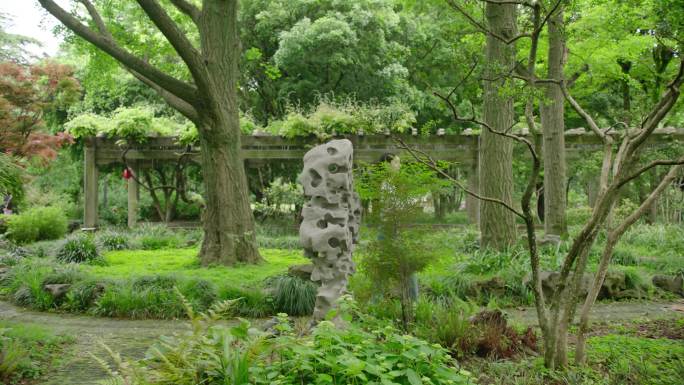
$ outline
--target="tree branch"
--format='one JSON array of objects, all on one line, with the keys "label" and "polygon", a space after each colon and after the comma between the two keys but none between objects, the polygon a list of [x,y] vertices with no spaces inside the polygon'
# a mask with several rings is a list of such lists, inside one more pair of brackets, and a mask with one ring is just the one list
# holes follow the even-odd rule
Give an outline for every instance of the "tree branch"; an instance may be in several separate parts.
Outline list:
[{"label": "tree branch", "polygon": [[618,183],[618,188],[619,188],[640,176],[640,175],[653,168],[659,166],[667,166],[684,165],[684,156],[677,159],[661,159],[653,161],[642,167],[638,170],[632,174],[621,179]]},{"label": "tree branch", "polygon": [[206,75],[204,71],[205,68],[202,63],[200,54],[188,39],[185,34],[156,0],[137,0],[138,4],[167,39],[185,63],[191,73],[196,84],[201,87],[202,84],[206,82]]},{"label": "tree branch", "polygon": [[[479,22],[462,7],[457,3],[453,0],[447,0],[447,3],[453,8],[463,15],[470,23],[484,33],[492,36],[508,45],[522,38],[531,37],[531,34],[519,34],[510,38],[505,37],[495,33]],[[509,2],[504,3],[493,1],[490,2],[501,5],[506,4],[513,4]]]},{"label": "tree branch", "polygon": [[193,20],[196,24],[201,14],[201,10],[193,4],[185,0],[170,0],[174,6]]},{"label": "tree branch", "polygon": [[125,66],[141,74],[164,89],[190,104],[194,104],[197,98],[196,91],[196,87],[166,74],[143,60],[135,56],[120,46],[109,36],[94,31],[85,25],[74,16],[59,6],[52,0],[38,0],[41,6],[77,35],[84,39],[111,56]]},{"label": "tree branch", "polygon": [[435,171],[457,186],[461,190],[479,200],[485,201],[498,204],[504,207],[519,217],[525,219],[524,214],[507,203],[499,199],[482,196],[468,189],[467,187],[463,186],[461,182],[451,176],[443,170],[442,170],[434,159],[424,151],[409,147],[401,138],[394,138],[399,144],[399,148],[406,150],[415,160]]},{"label": "tree branch", "polygon": [[141,74],[127,67],[126,70],[143,83],[147,85],[159,94],[164,99],[166,103],[179,112],[188,119],[193,122],[198,122],[199,116],[195,107],[184,100],[169,92]]}]

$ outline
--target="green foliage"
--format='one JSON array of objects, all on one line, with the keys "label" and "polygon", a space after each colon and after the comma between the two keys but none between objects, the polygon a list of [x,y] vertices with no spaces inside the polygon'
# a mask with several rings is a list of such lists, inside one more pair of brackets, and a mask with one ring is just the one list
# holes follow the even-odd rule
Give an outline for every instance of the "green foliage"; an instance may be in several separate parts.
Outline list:
[{"label": "green foliage", "polygon": [[146,107],[120,107],[108,115],[100,115],[89,112],[74,116],[65,126],[69,133],[76,138],[80,138],[102,134],[134,143],[143,143],[150,137],[179,135],[186,141],[191,141],[193,136],[191,124],[185,120],[175,119],[163,116],[157,116],[152,108]]},{"label": "green foliage", "polygon": [[99,133],[104,133],[109,132],[112,128],[112,121],[106,117],[92,113],[86,113],[76,116],[67,122],[64,126],[68,133],[72,135],[76,139],[95,136]]},{"label": "green foliage", "polygon": [[287,137],[307,136],[314,135],[321,139],[325,139],[335,134],[380,133],[387,131],[394,132],[406,132],[415,122],[415,116],[407,104],[399,102],[384,105],[378,104],[346,102],[335,102],[324,98],[314,107],[310,111],[299,108],[291,108],[283,118],[272,122],[264,129],[268,132]]},{"label": "green foliage", "polygon": [[684,346],[676,341],[661,339],[646,339],[627,336],[609,335],[589,338],[587,342],[588,346],[588,360],[590,364],[604,366],[611,374],[611,384],[632,384],[645,383],[657,385],[666,385],[679,383],[684,375]]},{"label": "green foliage", "polygon": [[96,243],[95,242],[93,237],[89,235],[80,235],[66,240],[65,242],[57,252],[56,256],[57,260],[66,263],[85,263],[94,262],[100,258],[100,254]]},{"label": "green foliage", "polygon": [[268,285],[271,289],[271,293],[274,308],[276,312],[283,313],[293,316],[303,316],[312,314],[314,308],[317,290],[316,284],[309,280],[304,280],[298,277],[284,275],[269,279]]},{"label": "green foliage", "polygon": [[237,283],[241,286],[248,287],[256,287],[268,277],[284,274],[290,265],[306,263],[307,259],[300,255],[302,251],[262,249],[261,253],[265,260],[265,264],[257,265],[242,265],[234,267],[220,266],[200,267],[197,260],[198,249],[193,248],[185,249],[135,250],[112,251],[105,254],[106,265],[102,266],[85,265],[80,267],[86,272],[102,279],[110,278],[119,279],[158,274],[163,275],[183,275],[194,278],[206,279],[220,285],[228,283]]},{"label": "green foliage", "polygon": [[434,384],[470,384],[469,374],[453,367],[453,361],[444,349],[408,335],[402,335],[392,327],[378,327],[375,322],[350,323],[345,329],[338,329],[329,321],[322,321],[308,337],[296,337],[286,315],[278,315],[279,322],[274,328],[279,332],[275,337],[252,328],[245,319],[237,326],[227,327],[217,323],[221,315],[234,309],[235,301],[217,304],[206,313],[196,313],[188,301],[184,301],[187,313],[192,321],[192,333],[166,339],[152,351],[150,357],[138,363],[126,361],[114,352],[115,369],[110,367],[103,360],[99,360],[116,380],[131,384],[166,384],[188,385],[200,382],[206,384],[278,384],[283,385],[308,383],[325,384],[380,384],[391,383],[403,385]]},{"label": "green foliage", "polygon": [[130,248],[128,237],[126,234],[110,231],[109,232],[101,233],[97,235],[97,239],[104,249],[109,251],[116,250],[125,250]]},{"label": "green foliage", "polygon": [[475,332],[470,322],[469,318],[474,314],[477,308],[475,305],[456,299],[431,301],[423,297],[416,303],[416,317],[414,329],[415,335],[428,341],[437,343],[446,348],[461,355],[466,355],[472,352],[472,348],[475,336]]},{"label": "green foliage", "polygon": [[0,321],[0,381],[4,384],[18,384],[31,383],[49,372],[52,364],[70,341],[70,337],[58,336],[39,326],[21,324],[5,321]]},{"label": "green foliage", "polygon": [[17,215],[6,216],[6,220],[8,231],[8,237],[12,240],[20,244],[24,244],[34,242],[40,240],[48,240],[60,238],[66,234],[68,226],[67,219],[61,209],[57,207],[35,207]]},{"label": "green foliage", "polygon": [[360,262],[361,269],[379,288],[388,292],[398,286],[403,310],[403,319],[405,328],[410,319],[409,292],[410,280],[412,275],[423,270],[438,257],[432,244],[428,242],[423,230],[416,228],[409,228],[413,217],[422,210],[421,198],[430,192],[444,188],[444,183],[436,177],[435,172],[417,163],[407,163],[398,168],[394,165],[383,163],[375,166],[368,166],[357,179],[357,188],[361,198],[373,202],[372,212],[368,217],[377,228],[378,236],[364,247],[363,258]]},{"label": "green foliage", "polygon": [[263,197],[261,202],[255,202],[253,210],[256,219],[262,222],[268,219],[278,219],[293,215],[293,212],[300,210],[304,202],[304,198],[301,184],[284,181],[282,177],[277,177],[263,191]]},{"label": "green foliage", "polygon": [[23,200],[24,192],[24,187],[23,189],[24,182],[23,178],[24,174],[22,169],[16,164],[14,159],[9,155],[4,153],[0,153],[0,195],[3,196],[11,195],[14,203],[19,203]]},{"label": "green foliage", "polygon": [[[275,314],[274,305],[277,301],[280,307],[294,313],[309,313],[316,290],[309,282],[276,279],[272,281],[268,277],[282,276],[292,264],[300,264],[307,261],[296,252],[276,250],[261,250],[267,262],[261,265],[198,267],[196,249],[168,249],[160,251],[114,251],[106,253],[103,262],[98,258],[97,263],[64,265],[48,258],[22,257],[13,262],[12,270],[0,281],[0,290],[17,304],[39,310],[59,309],[75,312],[85,312],[112,317],[173,319],[185,316],[182,304],[174,293],[176,287],[198,310],[203,310],[220,300],[236,300],[236,310],[239,315],[258,318]],[[65,283],[71,285],[65,297],[56,302],[44,288],[44,284]]]}]

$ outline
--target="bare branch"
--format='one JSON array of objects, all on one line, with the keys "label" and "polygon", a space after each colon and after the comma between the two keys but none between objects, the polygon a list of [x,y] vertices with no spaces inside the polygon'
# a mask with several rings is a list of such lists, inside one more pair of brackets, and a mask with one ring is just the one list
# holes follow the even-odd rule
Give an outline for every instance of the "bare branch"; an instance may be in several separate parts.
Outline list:
[{"label": "bare branch", "polygon": [[193,4],[185,0],[170,0],[172,4],[182,12],[191,18],[196,24],[201,14],[201,10]]},{"label": "bare branch", "polygon": [[534,159],[538,159],[538,155],[532,142],[526,138],[518,135],[512,134],[509,132],[513,125],[504,131],[500,131],[496,130],[488,124],[475,118],[474,115],[469,118],[462,118],[459,116],[455,106],[450,99],[436,92],[432,93],[444,101],[450,108],[453,116],[456,121],[473,123],[482,127],[494,134],[512,139],[518,142],[525,144]]},{"label": "bare branch", "polygon": [[482,196],[470,190],[459,181],[451,176],[442,169],[433,158],[424,151],[409,147],[401,138],[394,138],[399,144],[399,148],[406,150],[415,160],[435,171],[457,186],[461,190],[479,200],[485,201],[498,204],[510,211],[520,218],[525,219],[524,214],[507,203],[499,199]]},{"label": "bare branch", "polygon": [[565,98],[570,104],[573,108],[587,123],[592,131],[600,138],[605,142],[607,137],[606,133],[605,133],[599,128],[597,123],[594,120],[579,104],[571,95],[568,90],[566,83],[561,81],[560,84],[561,91],[562,91]]},{"label": "bare branch", "polygon": [[141,59],[132,54],[128,51],[120,46],[109,36],[94,31],[85,25],[71,14],[63,9],[52,0],[39,0],[40,5],[77,35],[94,45],[111,56],[125,66],[141,74],[164,89],[187,102],[187,103],[194,104],[196,100],[196,88],[192,85],[175,78],[163,72]]},{"label": "bare branch", "polygon": [[653,161],[642,167],[638,170],[630,175],[623,178],[618,182],[618,187],[621,187],[640,176],[647,171],[655,167],[660,166],[669,166],[684,165],[684,156],[677,159],[661,159]]}]

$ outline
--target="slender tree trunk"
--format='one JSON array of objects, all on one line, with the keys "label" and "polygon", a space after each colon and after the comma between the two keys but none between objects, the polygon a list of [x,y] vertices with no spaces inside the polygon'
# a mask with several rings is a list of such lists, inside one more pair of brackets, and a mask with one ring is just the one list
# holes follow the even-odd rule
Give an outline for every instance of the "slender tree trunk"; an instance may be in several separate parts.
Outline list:
[{"label": "slender tree trunk", "polygon": [[237,92],[238,65],[240,46],[237,24],[237,1],[205,0],[199,23],[202,49],[207,76],[203,91],[206,96],[199,111],[199,134],[202,151],[201,160],[205,191],[206,207],[203,224],[205,234],[200,253],[202,265],[215,264],[231,265],[239,262],[257,263],[262,260],[257,248],[254,221],[248,196],[246,175],[240,153],[241,149]]},{"label": "slender tree trunk", "polygon": [[[513,98],[499,94],[506,85],[506,77],[500,77],[501,73],[507,73],[515,64],[515,45],[506,43],[489,34],[486,40],[486,65],[483,103],[484,121],[496,131],[507,131],[514,123]],[[482,130],[479,153],[480,161],[480,190],[481,195],[500,199],[511,204],[513,193],[513,176],[512,169],[513,141],[492,133],[487,130]],[[514,214],[501,206],[490,202],[480,202],[480,221],[481,243],[483,247],[490,247],[501,250],[507,248],[515,242],[517,234]],[[494,33],[505,38],[510,38],[517,34],[516,17],[516,4],[496,4],[488,2],[485,9],[489,29]]]},{"label": "slender tree trunk", "polygon": [[[547,102],[541,104],[541,118],[543,133],[544,194],[544,225],[546,234],[563,236],[567,235],[566,212],[566,172],[564,127],[564,96],[558,84],[550,84],[545,87]],[[563,25],[563,8],[561,8],[549,18],[548,27],[549,32],[548,69],[548,79],[563,79],[565,43]]]}]

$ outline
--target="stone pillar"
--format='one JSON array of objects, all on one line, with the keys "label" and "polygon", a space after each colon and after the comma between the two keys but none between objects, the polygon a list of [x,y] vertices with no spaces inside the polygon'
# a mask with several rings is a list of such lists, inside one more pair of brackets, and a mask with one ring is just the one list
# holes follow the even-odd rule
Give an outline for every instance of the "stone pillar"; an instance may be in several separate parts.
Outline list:
[{"label": "stone pillar", "polygon": [[86,141],[86,145],[84,151],[84,189],[85,193],[84,212],[84,229],[95,229],[98,224],[98,171],[96,163],[96,155],[95,138],[90,138]]},{"label": "stone pillar", "polygon": [[300,240],[306,256],[313,261],[311,280],[320,283],[317,295],[313,317],[314,323],[323,320],[339,298],[346,292],[348,278],[356,269],[351,255],[357,242],[360,224],[361,206],[359,198],[353,189],[352,166],[353,146],[348,139],[330,141],[323,145],[316,146],[304,155],[304,169],[298,180],[302,183],[307,202],[302,209],[302,222],[300,226]]},{"label": "stone pillar", "polygon": [[127,212],[128,216],[128,227],[132,228],[136,225],[138,217],[138,207],[139,189],[139,185],[137,181],[138,173],[139,168],[136,161],[136,163],[129,166],[130,170],[135,177],[135,178],[132,177],[127,180],[128,186],[128,208]]}]

